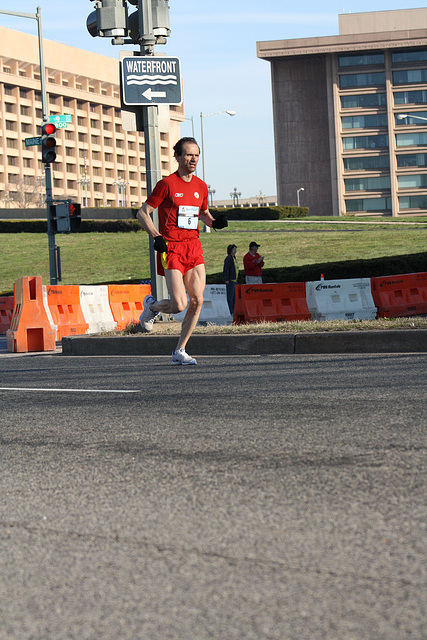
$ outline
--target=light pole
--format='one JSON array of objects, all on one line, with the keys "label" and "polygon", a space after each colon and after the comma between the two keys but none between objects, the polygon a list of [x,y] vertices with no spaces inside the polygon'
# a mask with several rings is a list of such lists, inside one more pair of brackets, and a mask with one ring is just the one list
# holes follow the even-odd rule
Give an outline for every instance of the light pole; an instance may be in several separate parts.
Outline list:
[{"label": "light pole", "polygon": [[[126,206],[126,188],[127,182],[123,179],[119,179],[115,181],[114,180],[113,185],[117,187],[118,191],[118,194],[120,194],[121,206],[124,207]],[[120,205],[120,200],[119,203]]]},{"label": "light pole", "polygon": [[204,144],[203,121],[204,118],[225,113],[231,116],[235,116],[236,112],[232,110],[227,110],[206,114],[200,113],[201,125],[201,145],[202,161],[202,165],[203,181],[207,182],[206,181],[205,176],[205,161]]},{"label": "light pole", "polygon": [[427,117],[424,117],[413,114],[397,114],[397,118],[400,119],[412,118],[421,120],[426,121],[427,121]]},{"label": "light pole", "polygon": [[210,201],[210,206],[213,207],[214,205],[213,200],[213,196],[216,192],[216,190],[212,188],[211,189],[211,185],[207,185],[208,187],[208,194]]},{"label": "light pole", "polygon": [[238,206],[239,204],[239,196],[241,196],[241,192],[238,192],[236,186],[233,191],[229,194],[233,200],[233,206]]},{"label": "light pole", "polygon": [[88,190],[87,188],[91,181],[87,178],[83,176],[81,178],[77,180],[78,184],[80,184],[81,195],[82,205],[83,207],[87,207],[88,195]]},{"label": "light pole", "polygon": [[297,191],[297,206],[300,207],[300,192],[306,190],[303,188],[299,188]]}]

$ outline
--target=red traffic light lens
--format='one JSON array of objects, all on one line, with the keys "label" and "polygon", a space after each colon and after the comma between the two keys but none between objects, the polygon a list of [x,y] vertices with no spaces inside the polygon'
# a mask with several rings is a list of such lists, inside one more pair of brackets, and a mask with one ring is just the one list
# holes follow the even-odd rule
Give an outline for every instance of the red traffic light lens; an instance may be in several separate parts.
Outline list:
[{"label": "red traffic light lens", "polygon": [[46,123],[48,124],[44,124],[42,128],[42,134],[47,135],[51,135],[55,133],[57,129],[55,125],[52,123]]}]

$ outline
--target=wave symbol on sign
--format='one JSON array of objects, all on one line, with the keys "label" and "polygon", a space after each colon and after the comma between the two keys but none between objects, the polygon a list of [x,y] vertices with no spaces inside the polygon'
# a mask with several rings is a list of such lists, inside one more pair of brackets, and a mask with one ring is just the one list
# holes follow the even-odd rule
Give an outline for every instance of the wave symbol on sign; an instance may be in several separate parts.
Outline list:
[{"label": "wave symbol on sign", "polygon": [[177,85],[177,78],[171,75],[169,76],[163,76],[159,75],[155,76],[149,76],[129,75],[127,78],[127,85],[155,85],[159,84],[166,85]]}]

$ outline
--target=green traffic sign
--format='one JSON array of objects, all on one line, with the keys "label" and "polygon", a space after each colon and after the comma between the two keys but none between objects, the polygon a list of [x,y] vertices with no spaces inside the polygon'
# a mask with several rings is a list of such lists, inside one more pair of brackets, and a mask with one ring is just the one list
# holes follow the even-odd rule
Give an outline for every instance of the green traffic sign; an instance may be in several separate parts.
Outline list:
[{"label": "green traffic sign", "polygon": [[28,147],[28,146],[41,145],[42,143],[42,137],[33,137],[31,138],[26,138],[25,141],[25,146]]},{"label": "green traffic sign", "polygon": [[72,122],[72,118],[71,114],[68,114],[64,115],[49,115],[48,117],[48,121],[55,124],[64,123],[70,123]]}]

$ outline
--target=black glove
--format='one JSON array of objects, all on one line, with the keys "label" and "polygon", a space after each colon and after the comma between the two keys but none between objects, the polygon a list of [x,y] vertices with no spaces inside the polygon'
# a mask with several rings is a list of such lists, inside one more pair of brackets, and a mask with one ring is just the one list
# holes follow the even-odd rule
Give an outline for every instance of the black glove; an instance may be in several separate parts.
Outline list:
[{"label": "black glove", "polygon": [[212,228],[215,230],[222,229],[228,226],[228,221],[225,214],[221,214],[214,220],[212,224]]},{"label": "black glove", "polygon": [[154,250],[160,253],[167,253],[167,244],[163,236],[159,235],[161,236],[156,236],[154,239]]}]

